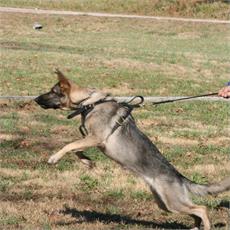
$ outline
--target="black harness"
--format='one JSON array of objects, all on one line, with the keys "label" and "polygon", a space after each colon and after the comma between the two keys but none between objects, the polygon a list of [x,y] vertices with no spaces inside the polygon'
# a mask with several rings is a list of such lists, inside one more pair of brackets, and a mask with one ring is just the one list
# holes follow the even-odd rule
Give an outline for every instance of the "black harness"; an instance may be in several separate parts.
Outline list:
[{"label": "black harness", "polygon": [[[71,119],[79,115],[81,115],[81,124],[79,128],[79,130],[83,137],[87,136],[88,134],[88,132],[85,126],[85,119],[88,113],[89,114],[94,108],[94,107],[100,104],[110,102],[115,102],[119,104],[120,106],[125,108],[126,109],[126,113],[122,116],[120,116],[118,120],[116,122],[115,126],[113,127],[109,136],[116,131],[117,128],[121,126],[131,113],[134,108],[139,108],[144,101],[144,98],[141,96],[134,96],[130,101],[126,102],[117,102],[117,101],[113,99],[109,100],[104,99],[97,102],[93,104],[82,106],[84,105],[79,105],[74,112],[68,115],[67,118],[67,119]],[[133,104],[130,103],[136,99],[137,98],[141,99],[140,100],[140,102]]]}]

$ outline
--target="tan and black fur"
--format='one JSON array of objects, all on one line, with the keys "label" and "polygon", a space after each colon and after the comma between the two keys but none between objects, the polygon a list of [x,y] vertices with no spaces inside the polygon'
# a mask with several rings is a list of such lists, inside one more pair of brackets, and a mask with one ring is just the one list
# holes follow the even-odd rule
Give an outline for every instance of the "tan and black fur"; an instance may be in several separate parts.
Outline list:
[{"label": "tan and black fur", "polygon": [[91,147],[98,147],[106,155],[124,167],[142,178],[149,186],[158,203],[159,207],[167,211],[187,214],[191,216],[195,219],[195,227],[198,229],[202,220],[205,230],[209,230],[211,227],[207,212],[207,207],[194,204],[189,197],[189,193],[199,195],[216,194],[230,189],[230,177],[216,184],[204,185],[194,183],[179,173],[165,158],[147,136],[138,129],[132,116],[130,114],[114,132],[111,132],[119,119],[122,116],[127,112],[125,107],[113,100],[106,101],[107,95],[99,91],[80,87],[66,78],[59,70],[56,71],[59,81],[49,92],[38,97],[35,100],[40,106],[46,109],[50,108],[59,109],[74,109],[78,106],[92,105],[98,101],[105,100],[105,102],[95,105],[91,111],[82,117],[84,124],[88,131],[88,135],[84,138],[76,141],[67,145],[55,154],[47,161],[51,164],[57,163],[67,152],[74,150],[83,162],[89,165],[91,164],[90,159],[84,156],[83,151]]}]

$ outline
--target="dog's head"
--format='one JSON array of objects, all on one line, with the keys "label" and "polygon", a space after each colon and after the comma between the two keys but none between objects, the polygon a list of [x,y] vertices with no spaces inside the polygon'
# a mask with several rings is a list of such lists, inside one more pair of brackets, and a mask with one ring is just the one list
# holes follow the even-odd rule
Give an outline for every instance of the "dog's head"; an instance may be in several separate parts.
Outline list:
[{"label": "dog's head", "polygon": [[57,74],[58,78],[58,83],[53,86],[50,91],[35,98],[35,102],[39,104],[42,108],[47,109],[74,109],[79,105],[87,105],[95,103],[95,102],[103,99],[108,95],[101,92],[99,92],[93,89],[83,88],[81,88],[77,85],[65,77],[62,72],[60,72],[57,68],[55,72]]}]

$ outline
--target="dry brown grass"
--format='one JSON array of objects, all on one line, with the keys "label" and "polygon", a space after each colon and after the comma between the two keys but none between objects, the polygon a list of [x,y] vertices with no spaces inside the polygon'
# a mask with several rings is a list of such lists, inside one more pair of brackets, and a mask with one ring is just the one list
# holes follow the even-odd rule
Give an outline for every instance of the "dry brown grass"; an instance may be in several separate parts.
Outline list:
[{"label": "dry brown grass", "polygon": [[140,0],[142,1],[135,0],[128,1],[118,0],[115,1],[111,0],[90,0],[86,1],[82,0],[74,1],[75,0],[56,1],[44,0],[40,1],[26,0],[1,0],[0,3],[3,6],[25,7],[30,8],[54,9],[84,11],[122,13],[130,14],[151,15],[176,16],[191,17],[214,18],[228,18],[229,9],[229,5],[220,0],[209,1],[205,0],[192,0],[188,1],[184,0],[176,0],[172,1],[166,0]]},{"label": "dry brown grass", "polygon": [[[226,42],[229,38],[226,26],[164,22],[110,19],[83,17],[69,17],[10,14],[4,14],[1,18],[3,33],[2,42],[2,71],[0,91],[5,94],[35,95],[49,89],[56,79],[51,73],[53,68],[58,66],[80,85],[97,87],[121,95],[133,94],[158,95],[189,95],[212,91],[223,85],[229,74],[228,47]],[[7,229],[103,229],[184,228],[192,227],[192,220],[185,216],[166,214],[158,210],[147,187],[141,181],[106,158],[93,148],[85,153],[96,162],[96,167],[90,171],[77,161],[75,155],[71,153],[55,166],[50,166],[46,163],[50,155],[67,143],[81,137],[78,130],[79,120],[66,120],[67,113],[58,111],[44,111],[31,104],[15,103],[11,101],[0,103],[0,216],[0,228]],[[138,125],[157,145],[162,152],[183,174],[197,182],[218,181],[229,174],[229,141],[228,106],[224,103],[213,103],[191,102],[159,106],[160,107],[146,106],[134,112]],[[196,198],[195,202],[209,206],[210,216],[214,225],[229,228],[227,204],[230,194],[226,193],[214,198],[209,197],[201,199]],[[32,26],[36,20],[44,25],[43,31],[33,31]]]},{"label": "dry brown grass", "polygon": [[[72,131],[74,122],[70,124],[63,122],[64,113],[51,112],[53,119],[57,119],[53,125],[44,122],[43,117],[47,113],[31,105],[26,107],[16,105],[19,121],[16,126],[23,134],[23,138],[14,132],[4,131],[0,136],[1,143],[4,143],[4,156],[2,153],[0,164],[4,163],[0,169],[1,180],[0,215],[1,226],[5,229],[112,229],[127,229],[160,228],[185,228],[192,225],[192,220],[187,216],[172,214],[166,214],[158,209],[146,185],[140,180],[113,162],[105,159],[95,160],[97,166],[90,170],[78,162],[72,153],[66,157],[71,167],[60,162],[57,166],[47,166],[46,162],[50,154],[65,143],[80,135]],[[222,147],[228,145],[229,137],[220,135],[206,140],[190,138],[172,137],[169,132],[162,130],[162,135],[153,137],[153,141],[158,143],[163,152],[168,152],[168,148],[180,147],[185,149],[183,156],[183,161],[175,155],[173,160],[180,172],[191,178],[201,180],[203,176],[210,181],[218,181],[230,173],[230,168],[227,154],[210,153],[201,157],[210,159],[202,163],[196,163],[196,158],[200,155],[192,148],[198,145],[213,145]],[[225,192],[216,198],[210,197],[196,201],[209,206],[210,217],[214,225],[228,227],[228,211],[227,204],[230,194]],[[173,124],[166,116],[151,119],[147,118],[138,121],[138,125],[143,125],[143,129],[149,132],[152,128]],[[179,119],[174,128],[185,125],[195,128],[208,129],[199,119],[188,123]],[[2,118],[6,119],[14,111],[15,105],[9,103],[4,106]],[[24,151],[29,152],[33,157],[22,158]],[[41,136],[49,125],[49,136]],[[135,112],[135,116],[147,113],[143,109],[139,112]],[[217,127],[213,124],[212,128],[216,133]],[[40,129],[38,134],[30,132]],[[15,147],[19,155],[14,155]],[[99,155],[98,151],[93,154]],[[9,165],[14,164],[13,168]]]}]

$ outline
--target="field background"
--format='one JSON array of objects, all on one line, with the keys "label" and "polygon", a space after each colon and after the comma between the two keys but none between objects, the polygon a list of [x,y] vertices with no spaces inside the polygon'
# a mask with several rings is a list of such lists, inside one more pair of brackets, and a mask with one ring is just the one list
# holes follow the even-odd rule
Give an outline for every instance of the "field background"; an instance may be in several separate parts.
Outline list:
[{"label": "field background", "polygon": [[[119,95],[173,96],[192,95],[218,91],[229,78],[229,56],[230,50],[228,25],[223,25],[165,22],[150,20],[111,19],[103,18],[17,14],[9,14],[1,13],[1,62],[0,95],[36,95],[49,89],[57,81],[52,69],[58,67],[79,85],[95,87]],[[149,228],[188,229],[193,223],[190,217],[162,212],[157,207],[148,189],[143,182],[108,159],[96,149],[89,149],[86,154],[96,163],[96,167],[90,170],[76,160],[73,152],[66,156],[56,166],[51,166],[46,163],[50,155],[68,143],[81,137],[78,129],[79,119],[66,120],[67,112],[41,110],[32,102],[19,102],[0,100],[0,229],[140,229]],[[218,181],[230,174],[229,149],[230,136],[229,117],[229,102],[182,102],[154,107],[149,104],[133,113],[138,125],[153,141],[172,164],[182,173],[196,182],[203,183]],[[229,229],[229,208],[230,192],[215,197],[193,198],[196,203],[207,205],[214,229]],[[82,8],[70,8],[71,0],[61,4],[51,4],[52,1],[38,1],[40,7],[49,8],[78,10]],[[34,7],[34,1],[1,1],[1,5]],[[125,7],[120,10],[111,6],[110,12],[135,13],[135,7],[129,11]],[[44,26],[41,31],[35,31],[32,27],[36,21]],[[212,18],[212,14],[206,10],[203,17]],[[220,15],[224,15],[225,10],[220,9]],[[136,1],[129,1],[131,7]],[[140,14],[148,14],[147,9]],[[225,4],[220,2],[212,4]]]},{"label": "field background", "polygon": [[225,1],[221,0],[156,0],[125,0],[127,1],[119,0],[65,0],[59,1],[61,0],[19,0],[0,0],[0,6],[33,8],[50,9],[54,9],[76,11],[106,12],[114,13],[137,14],[141,15],[176,16],[191,17],[206,18],[210,18],[229,19],[229,14],[230,6]]}]

